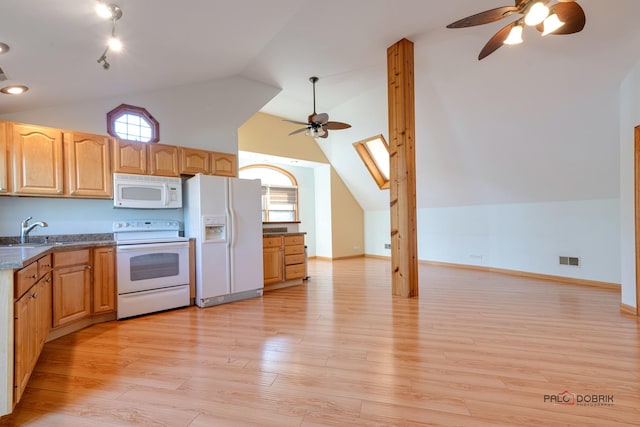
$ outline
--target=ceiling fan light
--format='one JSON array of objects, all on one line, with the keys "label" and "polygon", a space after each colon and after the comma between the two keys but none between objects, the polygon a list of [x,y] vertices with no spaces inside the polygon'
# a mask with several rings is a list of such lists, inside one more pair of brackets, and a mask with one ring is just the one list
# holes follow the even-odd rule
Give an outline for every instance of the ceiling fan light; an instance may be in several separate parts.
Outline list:
[{"label": "ceiling fan light", "polygon": [[557,14],[553,13],[547,17],[544,21],[544,30],[542,34],[544,36],[548,34],[552,33],[557,30],[565,24],[558,18]]},{"label": "ceiling fan light", "polygon": [[505,39],[503,43],[507,45],[512,45],[519,44],[523,43],[522,34],[523,30],[523,26],[521,25],[514,25],[511,30],[507,38],[508,39]]},{"label": "ceiling fan light", "polygon": [[325,135],[326,133],[326,131],[322,128],[324,127],[319,127],[317,130],[315,137],[321,137]]},{"label": "ceiling fan light", "polygon": [[535,26],[539,24],[544,21],[547,17],[549,13],[549,8],[542,2],[537,2],[530,8],[525,18],[525,24],[531,26]]}]

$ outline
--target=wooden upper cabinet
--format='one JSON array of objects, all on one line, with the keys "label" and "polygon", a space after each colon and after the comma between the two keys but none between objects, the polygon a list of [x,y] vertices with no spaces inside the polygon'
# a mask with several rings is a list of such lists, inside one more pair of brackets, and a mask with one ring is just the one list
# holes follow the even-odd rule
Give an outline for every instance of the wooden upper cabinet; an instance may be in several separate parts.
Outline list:
[{"label": "wooden upper cabinet", "polygon": [[98,198],[113,198],[113,190],[110,151],[110,138],[105,136],[73,132],[64,132],[66,193],[72,196]]},{"label": "wooden upper cabinet", "polygon": [[178,147],[176,146],[152,143],[148,144],[149,160],[149,166],[148,170],[151,175],[171,176],[178,177],[180,176],[178,156]]},{"label": "wooden upper cabinet", "polygon": [[0,122],[0,194],[4,194],[9,191],[8,186],[8,174],[7,151],[7,122]]},{"label": "wooden upper cabinet", "polygon": [[121,173],[140,174],[147,174],[147,143],[126,141],[115,138],[113,146],[113,172]]},{"label": "wooden upper cabinet", "polygon": [[61,130],[36,126],[11,123],[9,133],[11,140],[9,144],[13,182],[13,194],[63,195],[63,139]]},{"label": "wooden upper cabinet", "polygon": [[209,151],[183,147],[179,147],[180,165],[180,174],[193,175],[198,173],[207,174],[211,174],[210,159],[210,155]]},{"label": "wooden upper cabinet", "polygon": [[212,164],[212,174],[216,175],[233,177],[237,176],[237,159],[236,155],[227,153],[211,152]]}]

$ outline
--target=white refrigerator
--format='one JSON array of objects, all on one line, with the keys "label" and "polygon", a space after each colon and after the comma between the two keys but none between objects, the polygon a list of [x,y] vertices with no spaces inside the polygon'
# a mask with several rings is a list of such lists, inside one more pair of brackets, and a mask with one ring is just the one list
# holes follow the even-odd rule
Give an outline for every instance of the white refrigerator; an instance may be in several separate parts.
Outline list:
[{"label": "white refrigerator", "polygon": [[195,238],[196,291],[195,302],[199,307],[206,307],[253,297],[261,296],[263,291],[262,217],[261,210],[261,185],[259,180],[248,180],[199,174],[185,181],[184,196],[185,235],[190,238]]}]

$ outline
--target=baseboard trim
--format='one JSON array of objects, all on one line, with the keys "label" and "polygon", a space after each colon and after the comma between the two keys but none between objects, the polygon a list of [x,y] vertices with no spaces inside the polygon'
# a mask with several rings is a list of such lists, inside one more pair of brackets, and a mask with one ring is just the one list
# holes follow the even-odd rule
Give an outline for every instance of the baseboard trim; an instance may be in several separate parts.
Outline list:
[{"label": "baseboard trim", "polygon": [[342,260],[351,259],[360,258],[364,257],[364,254],[360,254],[358,255],[345,256],[339,257],[335,257],[331,259],[333,260]]},{"label": "baseboard trim", "polygon": [[391,258],[390,256],[386,256],[369,254],[368,254],[363,255],[367,258],[382,259],[387,260],[391,260]]},{"label": "baseboard trim", "polygon": [[620,310],[623,314],[627,314],[635,316],[638,316],[638,312],[637,308],[623,303],[621,303],[620,306]]},{"label": "baseboard trim", "polygon": [[327,257],[319,256],[309,257],[309,259],[313,259],[325,261],[329,261],[342,260],[360,258],[367,256],[368,255],[360,254],[359,255],[355,255],[339,257]]},{"label": "baseboard trim", "polygon": [[560,282],[567,284],[574,285],[595,287],[620,292],[622,286],[617,283],[606,282],[552,275],[507,269],[491,267],[462,264],[423,260],[419,260],[419,263],[429,265],[450,267],[490,272],[510,275],[515,276],[549,281]]},{"label": "baseboard trim", "polygon": [[[423,260],[418,260],[419,264],[465,269],[505,274],[519,277],[523,277],[549,281],[560,282],[567,284],[574,285],[595,287],[620,292],[621,288],[621,284],[614,283],[575,278],[522,271],[482,266]],[[390,256],[366,254],[365,257],[372,258],[390,260]],[[627,306],[633,308],[635,315],[635,307]]]}]

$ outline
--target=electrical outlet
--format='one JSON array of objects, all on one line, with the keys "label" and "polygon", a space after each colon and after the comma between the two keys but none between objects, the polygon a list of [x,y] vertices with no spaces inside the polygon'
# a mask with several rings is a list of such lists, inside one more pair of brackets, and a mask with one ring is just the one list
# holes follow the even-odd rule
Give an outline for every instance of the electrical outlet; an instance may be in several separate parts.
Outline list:
[{"label": "electrical outlet", "polygon": [[391,244],[389,243],[385,243],[384,246],[385,249],[391,249]]},{"label": "electrical outlet", "polygon": [[482,255],[472,254],[470,254],[469,257],[473,259],[480,259],[480,261],[483,257]]}]

